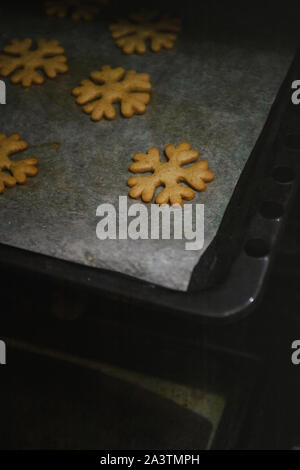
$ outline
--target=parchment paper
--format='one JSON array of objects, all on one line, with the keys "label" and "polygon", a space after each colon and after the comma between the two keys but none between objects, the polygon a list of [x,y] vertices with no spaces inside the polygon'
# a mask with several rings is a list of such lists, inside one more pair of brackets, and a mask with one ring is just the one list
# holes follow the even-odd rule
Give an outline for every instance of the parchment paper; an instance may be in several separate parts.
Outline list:
[{"label": "parchment paper", "polygon": [[[173,50],[155,54],[150,52],[142,56],[125,56],[115,45],[110,36],[107,23],[100,20],[90,24],[52,19],[38,13],[30,18],[13,18],[11,14],[1,15],[0,49],[14,37],[58,39],[64,47],[68,58],[69,72],[43,84],[26,90],[5,80],[7,87],[7,105],[0,105],[0,131],[9,135],[18,132],[29,144],[29,149],[16,157],[34,156],[40,160],[39,175],[29,180],[28,184],[7,190],[0,198],[0,242],[18,247],[99,268],[111,269],[170,288],[186,290],[193,268],[216,233],[239,176],[258,137],[293,54],[293,49],[283,46],[262,45],[254,36],[236,41],[219,41],[212,30],[208,38],[186,21]],[[215,173],[215,181],[209,184],[206,192],[198,194],[192,202],[205,204],[205,248],[200,251],[185,251],[185,240],[98,240],[96,236],[96,207],[106,201],[117,205],[119,195],[127,195],[128,166],[134,153],[147,151],[149,147],[156,146],[162,151],[169,142],[176,145],[183,141],[189,141],[194,149],[199,150],[201,157],[209,160],[210,167]],[[106,64],[149,73],[153,89],[152,98],[145,115],[126,119],[119,115],[115,121],[92,122],[76,103],[70,91],[93,71]],[[129,199],[129,205],[137,201]]]}]

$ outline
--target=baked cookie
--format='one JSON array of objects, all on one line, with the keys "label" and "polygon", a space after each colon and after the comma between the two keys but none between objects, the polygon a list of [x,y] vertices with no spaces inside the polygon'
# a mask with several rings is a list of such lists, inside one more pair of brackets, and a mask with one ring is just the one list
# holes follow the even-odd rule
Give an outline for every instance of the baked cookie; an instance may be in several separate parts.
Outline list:
[{"label": "baked cookie", "polygon": [[28,176],[35,176],[38,172],[37,166],[39,161],[35,158],[28,158],[14,162],[10,159],[10,155],[21,151],[27,148],[28,146],[27,142],[20,140],[20,136],[18,134],[14,134],[8,137],[4,134],[0,134],[0,193],[4,193],[5,187],[12,188],[18,183],[23,185],[26,181]]},{"label": "baked cookie", "polygon": [[92,20],[99,14],[101,5],[106,3],[110,0],[50,0],[45,2],[45,11],[48,16],[54,16],[60,19],[70,16],[72,20],[77,21],[81,20],[90,21]]},{"label": "baked cookie", "polygon": [[[128,194],[133,198],[137,199],[141,197],[143,201],[148,202],[152,201],[157,187],[164,186],[164,188],[157,196],[155,202],[159,204],[165,204],[169,203],[172,205],[178,204],[183,205],[183,199],[190,200],[196,196],[193,188],[198,191],[203,191],[207,188],[205,182],[211,182],[214,178],[214,173],[208,169],[208,161],[199,161],[185,169],[181,166],[197,161],[199,155],[197,151],[191,149],[189,143],[183,142],[176,147],[168,144],[165,148],[165,153],[168,159],[168,162],[161,162],[158,148],[153,147],[149,149],[147,154],[142,153],[138,153],[133,156],[134,163],[131,164],[129,168],[132,173],[139,173],[152,172],[153,175],[132,177],[128,179],[128,184],[131,188]],[[182,181],[190,185],[191,187],[178,183]]]},{"label": "baked cookie", "polygon": [[[45,75],[50,78],[55,78],[57,74],[66,72],[69,68],[66,64],[67,58],[63,55],[64,49],[59,45],[59,41],[55,40],[49,40],[41,39],[37,41],[37,48],[31,51],[32,39],[28,38],[23,40],[12,39],[11,44],[4,47],[3,51],[5,54],[0,54],[0,74],[4,77],[11,75],[11,82],[15,84],[20,83],[25,87],[30,87],[32,83],[41,84],[45,81]],[[44,70],[44,75],[38,70]]]},{"label": "baked cookie", "polygon": [[125,54],[134,54],[132,53],[144,54],[147,49],[147,44],[149,41],[152,52],[157,52],[164,48],[169,50],[173,48],[177,37],[177,33],[181,30],[181,21],[177,18],[166,18],[168,17],[159,18],[156,12],[145,13],[145,12],[130,14],[130,20],[120,20],[116,23],[110,25],[110,30],[117,46],[120,47]]},{"label": "baked cookie", "polygon": [[98,121],[104,117],[109,120],[115,119],[116,113],[113,103],[120,102],[120,107],[122,115],[127,118],[131,117],[135,114],[143,114],[146,110],[146,105],[150,100],[151,85],[149,75],[145,73],[138,73],[134,70],[126,71],[121,67],[113,68],[105,64],[100,71],[93,71],[90,75],[91,79],[83,80],[80,85],[72,90],[72,94],[77,97],[76,102],[83,106],[83,111],[88,114],[91,114],[91,120]]}]

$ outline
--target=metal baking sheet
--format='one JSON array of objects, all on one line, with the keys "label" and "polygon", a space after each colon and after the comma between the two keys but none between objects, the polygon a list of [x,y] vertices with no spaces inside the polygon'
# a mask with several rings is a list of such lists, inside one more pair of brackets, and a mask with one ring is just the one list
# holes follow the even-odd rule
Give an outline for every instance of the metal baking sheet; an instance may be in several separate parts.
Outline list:
[{"label": "metal baking sheet", "polygon": [[[69,72],[43,84],[26,90],[5,80],[7,87],[7,105],[1,105],[0,130],[8,135],[17,132],[29,143],[29,149],[15,158],[34,156],[40,160],[39,175],[29,180],[28,184],[7,190],[0,198],[1,221],[0,230],[0,242],[9,245],[95,267],[122,272],[159,285],[183,291],[187,289],[192,271],[206,248],[215,236],[237,181],[263,126],[274,98],[288,68],[294,51],[290,46],[277,44],[276,49],[270,40],[264,47],[254,36],[235,42],[218,41],[211,30],[209,40],[185,18],[184,26],[173,50],[156,54],[149,52],[143,56],[125,56],[115,45],[110,36],[107,22],[99,20],[92,23],[78,23],[47,18],[39,11],[17,17],[4,11],[0,19],[0,49],[14,37],[58,39],[64,47],[68,58]],[[215,181],[209,184],[206,192],[198,194],[192,203],[205,203],[205,245],[202,251],[185,251],[185,240],[98,240],[96,236],[96,207],[106,201],[117,206],[119,196],[128,194],[127,181],[129,164],[134,153],[146,151],[149,147],[156,146],[161,150],[169,143],[176,144],[188,140],[194,149],[199,150],[201,157],[209,160],[210,167],[215,173]],[[70,91],[93,71],[106,64],[149,73],[153,89],[152,98],[145,115],[126,119],[119,116],[113,121],[92,122],[76,103]],[[128,205],[137,202],[128,199]]]}]

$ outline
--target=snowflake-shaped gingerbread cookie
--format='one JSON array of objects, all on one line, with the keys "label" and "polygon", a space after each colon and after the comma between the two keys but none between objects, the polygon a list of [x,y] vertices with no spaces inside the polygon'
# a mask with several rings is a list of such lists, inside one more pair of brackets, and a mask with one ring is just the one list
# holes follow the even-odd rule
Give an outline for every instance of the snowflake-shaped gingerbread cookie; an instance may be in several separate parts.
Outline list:
[{"label": "snowflake-shaped gingerbread cookie", "polygon": [[72,90],[72,94],[77,97],[76,102],[81,105],[84,105],[83,109],[87,114],[91,114],[91,120],[98,121],[104,117],[109,120],[115,119],[116,113],[113,103],[120,102],[120,106],[122,115],[128,118],[136,114],[143,114],[146,110],[146,105],[150,100],[151,85],[149,75],[145,73],[138,73],[134,70],[126,71],[123,67],[112,68],[106,64],[100,71],[93,71],[90,75],[91,79],[83,80],[80,85]]},{"label": "snowflake-shaped gingerbread cookie", "polygon": [[[20,83],[25,87],[30,87],[32,83],[41,84],[45,81],[45,75],[51,78],[55,78],[57,74],[66,72],[68,68],[66,64],[67,58],[63,55],[64,49],[59,45],[59,41],[55,40],[49,40],[41,39],[37,41],[37,48],[31,51],[32,43],[32,39],[27,38],[23,40],[13,39],[10,45],[5,46],[3,50],[5,54],[0,55],[0,75],[6,77],[11,75],[11,81],[15,84]],[[44,76],[39,70],[43,70],[45,74]]]},{"label": "snowflake-shaped gingerbread cookie", "polygon": [[147,42],[150,42],[150,47],[153,52],[157,52],[164,48],[169,50],[173,48],[177,35],[181,28],[181,21],[177,18],[169,18],[167,17],[159,18],[156,12],[145,13],[144,11],[140,13],[132,14],[130,16],[130,20],[120,20],[116,23],[110,25],[110,30],[117,46],[121,48],[125,54],[134,54],[132,53],[144,54],[147,49]]},{"label": "snowflake-shaped gingerbread cookie", "polygon": [[54,16],[61,19],[66,17],[70,15],[73,21],[77,21],[81,20],[90,21],[92,20],[99,14],[101,5],[106,3],[110,0],[50,0],[45,2],[45,11],[48,16]]},{"label": "snowflake-shaped gingerbread cookie", "polygon": [[28,176],[35,176],[38,172],[37,166],[39,161],[35,158],[28,158],[17,161],[13,161],[10,159],[10,155],[21,151],[27,148],[27,142],[20,140],[20,136],[18,134],[14,134],[8,137],[4,134],[0,134],[0,193],[4,193],[5,187],[12,188],[18,183],[23,185],[26,181]]},{"label": "snowflake-shaped gingerbread cookie", "polygon": [[[208,169],[208,161],[196,161],[199,155],[196,150],[192,150],[189,143],[183,142],[176,147],[168,144],[165,148],[165,153],[168,159],[168,162],[161,162],[158,148],[153,147],[149,149],[147,154],[142,153],[138,153],[133,156],[134,163],[130,164],[130,171],[134,173],[139,173],[152,172],[152,175],[132,177],[128,179],[128,184],[131,188],[128,194],[133,198],[137,199],[141,197],[143,201],[148,202],[152,201],[157,187],[164,186],[164,188],[157,196],[155,202],[159,204],[165,204],[169,203],[172,205],[178,204],[183,205],[183,199],[190,200],[196,196],[193,188],[198,191],[203,191],[207,188],[205,182],[211,182],[214,178],[214,173]],[[181,167],[192,162],[197,162],[186,168]],[[180,183],[180,182],[184,182],[192,187]]]}]

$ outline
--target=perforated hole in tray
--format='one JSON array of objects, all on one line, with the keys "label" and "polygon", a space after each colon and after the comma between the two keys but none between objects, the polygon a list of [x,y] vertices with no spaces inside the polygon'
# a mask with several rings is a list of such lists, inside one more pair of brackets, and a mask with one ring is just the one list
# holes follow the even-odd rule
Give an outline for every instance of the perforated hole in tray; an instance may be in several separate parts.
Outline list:
[{"label": "perforated hole in tray", "polygon": [[288,133],[284,138],[284,142],[287,147],[292,150],[300,150],[300,134],[298,133]]},{"label": "perforated hole in tray", "polygon": [[270,249],[266,241],[260,238],[252,238],[254,239],[249,239],[246,243],[244,248],[247,255],[256,258],[261,258],[267,256],[269,253]]},{"label": "perforated hole in tray", "polygon": [[272,175],[275,180],[279,183],[288,184],[286,183],[291,183],[294,179],[294,173],[292,169],[290,167],[286,166],[278,166],[273,170]]},{"label": "perforated hole in tray", "polygon": [[260,209],[260,213],[264,218],[271,219],[278,219],[283,215],[284,211],[283,205],[279,203],[274,201],[263,201],[261,204]]}]

